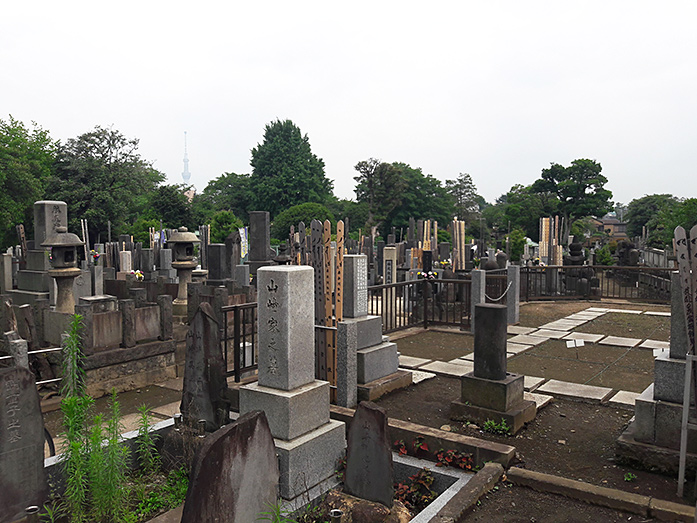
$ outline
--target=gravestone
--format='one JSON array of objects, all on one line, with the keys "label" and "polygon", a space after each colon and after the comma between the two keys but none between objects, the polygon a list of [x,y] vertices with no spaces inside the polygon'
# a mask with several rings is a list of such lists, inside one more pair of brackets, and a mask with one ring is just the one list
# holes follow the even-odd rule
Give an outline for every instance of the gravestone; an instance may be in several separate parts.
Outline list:
[{"label": "gravestone", "polygon": [[231,277],[230,266],[227,255],[227,245],[214,243],[209,245],[208,246],[208,279],[215,284],[218,282]]},{"label": "gravestone", "polygon": [[270,248],[270,220],[268,211],[253,211],[249,213],[250,224],[249,227],[250,242],[249,253],[249,262],[250,270],[252,275],[256,275],[258,268],[272,264],[269,252]]},{"label": "gravestone", "polygon": [[450,242],[441,242],[438,246],[438,259],[441,261],[447,261],[451,258],[450,251]]},{"label": "gravestone", "polygon": [[186,352],[182,399],[180,407],[184,420],[194,427],[199,420],[205,420],[206,431],[215,431],[226,421],[228,413],[228,406],[224,398],[226,386],[225,365],[219,341],[219,328],[212,307],[209,303],[205,302],[199,306],[186,336]]},{"label": "gravestone", "polygon": [[243,415],[234,423],[223,428],[207,438],[197,454],[193,466],[182,515],[181,523],[216,522],[256,522],[262,512],[269,512],[276,503],[279,475],[278,461],[275,454],[274,443],[265,414],[258,410]]},{"label": "gravestone", "polygon": [[44,429],[39,399],[33,374],[25,368],[0,368],[0,521],[14,521],[22,518],[27,507],[35,505],[41,507],[46,499],[47,493],[47,485],[44,467]]},{"label": "gravestone", "polygon": [[392,454],[389,437],[387,416],[385,410],[371,402],[361,402],[356,410],[348,432],[347,454],[344,484],[344,491],[352,496],[381,503],[389,508],[393,503],[394,492],[393,481],[393,467]]},{"label": "gravestone", "polygon": [[228,278],[232,277],[234,268],[241,263],[241,245],[242,239],[239,230],[234,230],[225,238],[225,277]]},{"label": "gravestone", "polygon": [[257,273],[258,307],[257,319],[259,346],[258,364],[259,374],[258,382],[242,386],[239,391],[240,413],[263,410],[267,415],[271,432],[274,437],[279,458],[280,480],[280,494],[284,499],[291,500],[303,495],[308,489],[324,483],[334,475],[335,468],[345,446],[345,424],[329,419],[329,383],[315,379],[313,268],[306,266],[285,265],[259,268]]}]

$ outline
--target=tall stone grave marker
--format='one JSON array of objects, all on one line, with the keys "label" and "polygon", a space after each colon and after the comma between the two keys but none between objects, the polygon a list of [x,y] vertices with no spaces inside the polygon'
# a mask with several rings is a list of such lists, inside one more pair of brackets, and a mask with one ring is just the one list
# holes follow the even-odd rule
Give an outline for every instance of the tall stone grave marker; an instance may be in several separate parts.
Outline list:
[{"label": "tall stone grave marker", "polygon": [[381,503],[388,507],[392,506],[394,497],[392,452],[388,432],[388,422],[385,410],[371,402],[361,402],[356,410],[348,432],[348,442],[344,489],[346,493],[359,498]]},{"label": "tall stone grave marker", "polygon": [[215,522],[252,522],[258,520],[262,512],[269,512],[271,507],[276,504],[279,475],[278,462],[276,458],[273,439],[264,412],[255,411],[243,415],[234,423],[227,426],[208,437],[196,455],[182,515],[182,523]]},{"label": "tall stone grave marker", "polygon": [[224,397],[226,387],[225,368],[223,357],[219,341],[219,327],[214,315],[214,311],[209,303],[205,302],[200,304],[199,308],[194,317],[186,337],[186,355],[182,399],[180,407],[184,420],[193,426],[200,420],[205,420],[206,430],[211,432],[218,429],[226,421],[228,409]]},{"label": "tall stone grave marker", "polygon": [[249,261],[250,271],[252,275],[256,275],[258,268],[272,264],[269,256],[270,240],[270,220],[268,211],[253,211],[249,213],[250,220],[249,233],[250,234]]},{"label": "tall stone grave marker", "polygon": [[43,422],[38,395],[33,374],[25,368],[0,368],[0,521],[16,521],[23,517],[25,509],[30,506],[43,506],[47,493],[47,484],[44,469],[44,453]]},{"label": "tall stone grave marker", "polygon": [[241,387],[239,393],[240,413],[263,410],[267,415],[271,432],[274,437],[280,465],[280,494],[285,499],[294,499],[313,487],[331,478],[345,447],[344,424],[330,419],[329,410],[329,382],[315,380],[314,321],[314,270],[307,266],[259,267],[257,274],[259,353],[258,359],[259,377],[258,382]]}]

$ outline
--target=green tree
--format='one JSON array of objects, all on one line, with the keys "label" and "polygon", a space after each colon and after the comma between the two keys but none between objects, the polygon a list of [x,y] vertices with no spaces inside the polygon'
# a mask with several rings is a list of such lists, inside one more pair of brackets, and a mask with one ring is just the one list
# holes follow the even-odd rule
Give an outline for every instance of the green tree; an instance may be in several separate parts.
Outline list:
[{"label": "green tree", "polygon": [[334,216],[324,205],[309,202],[288,208],[277,215],[274,219],[271,228],[271,236],[281,241],[288,240],[291,225],[297,226],[299,222],[303,221],[308,229],[313,218],[323,222],[328,219],[331,223],[335,221]]},{"label": "green tree", "polygon": [[402,204],[402,196],[407,187],[403,174],[394,164],[388,164],[374,158],[360,162],[354,167],[360,174],[353,179],[357,182],[355,190],[357,202],[366,204],[368,213],[365,223],[366,228],[381,227],[389,214]]},{"label": "green tree", "polygon": [[136,219],[134,223],[127,227],[125,232],[133,236],[134,242],[142,242],[145,246],[149,246],[150,236],[150,228],[154,228],[156,230],[160,231],[160,223],[158,219],[152,218],[148,218],[141,216]]},{"label": "green tree", "polygon": [[466,224],[475,222],[478,219],[480,210],[480,201],[481,197],[477,194],[476,186],[474,184],[470,175],[466,173],[460,173],[456,180],[446,180],[446,189],[450,194],[454,201],[455,211],[459,220],[464,220]]},{"label": "green tree", "polygon": [[364,202],[357,202],[352,200],[340,199],[334,197],[329,200],[325,206],[334,217],[338,220],[348,220],[349,233],[355,232],[357,235],[360,228],[364,231],[368,217],[368,205]]},{"label": "green tree", "polygon": [[253,169],[250,182],[250,187],[253,197],[254,210],[264,210],[269,212],[272,219],[281,211],[297,204],[308,202],[322,203],[331,197],[333,184],[325,175],[323,160],[312,153],[308,137],[302,134],[299,128],[290,120],[276,121],[266,125],[263,143],[252,149],[251,165]]},{"label": "green tree", "polygon": [[181,226],[185,226],[192,230],[196,225],[193,217],[191,204],[185,192],[191,188],[178,183],[177,185],[161,185],[149,194],[148,203],[148,215],[156,219],[161,219],[164,227],[171,228],[177,228]]},{"label": "green tree", "polygon": [[250,203],[253,197],[250,187],[250,174],[223,173],[223,175],[210,181],[201,193],[195,196],[192,202],[192,212],[197,223],[209,223],[213,215],[218,211],[225,210],[231,211],[242,220],[247,222]]},{"label": "green tree", "polygon": [[33,123],[29,129],[22,123],[9,116],[8,120],[0,120],[0,246],[6,247],[16,242],[15,226],[24,222],[28,238],[32,238],[33,218],[33,202],[43,199],[45,186],[51,174],[55,157],[56,143],[50,138],[49,133]]},{"label": "green tree", "polygon": [[627,235],[631,238],[641,236],[645,226],[662,211],[671,209],[677,206],[679,202],[677,198],[669,194],[656,194],[652,195],[647,195],[633,200],[628,204],[625,218],[627,221]]},{"label": "green tree", "polygon": [[243,227],[243,222],[230,211],[219,211],[211,218],[211,231],[210,233],[211,243],[223,243],[229,234],[235,230]]},{"label": "green tree", "polygon": [[608,178],[601,174],[602,168],[597,161],[586,159],[576,159],[567,167],[554,163],[547,169],[542,170],[541,178],[532,184],[532,190],[537,193],[557,195],[559,203],[559,211],[565,219],[565,227],[564,238],[567,238],[570,225],[575,219],[586,216],[602,216],[612,209],[612,192],[604,188]]},{"label": "green tree", "polygon": [[113,232],[124,231],[146,207],[149,196],[164,179],[164,175],[152,167],[151,163],[142,159],[138,153],[138,139],[128,139],[116,129],[97,127],[93,130],[69,141],[58,147],[56,168],[46,190],[55,199],[65,201],[68,205],[70,229],[80,231],[79,220],[87,218],[91,242],[96,242],[102,233],[105,240],[108,220],[112,222]]},{"label": "green tree", "polygon": [[508,234],[511,259],[513,261],[519,261],[524,253],[524,248],[526,241],[525,232],[520,228],[515,228]]},{"label": "green tree", "polygon": [[665,246],[670,245],[674,236],[674,231],[677,226],[682,226],[689,233],[690,229],[697,223],[697,198],[691,198],[687,199],[680,199],[674,204],[660,209],[647,223],[648,236],[647,245],[658,248],[665,248]]}]

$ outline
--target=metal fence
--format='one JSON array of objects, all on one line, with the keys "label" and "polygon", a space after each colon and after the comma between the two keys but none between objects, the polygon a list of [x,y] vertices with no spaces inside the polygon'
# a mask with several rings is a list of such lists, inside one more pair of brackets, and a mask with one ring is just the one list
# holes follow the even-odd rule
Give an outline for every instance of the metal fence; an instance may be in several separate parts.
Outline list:
[{"label": "metal fence", "polygon": [[668,268],[630,267],[622,266],[545,266],[541,267],[521,267],[520,299],[526,301],[552,299],[619,299],[663,303],[670,303],[670,274],[674,269]]}]

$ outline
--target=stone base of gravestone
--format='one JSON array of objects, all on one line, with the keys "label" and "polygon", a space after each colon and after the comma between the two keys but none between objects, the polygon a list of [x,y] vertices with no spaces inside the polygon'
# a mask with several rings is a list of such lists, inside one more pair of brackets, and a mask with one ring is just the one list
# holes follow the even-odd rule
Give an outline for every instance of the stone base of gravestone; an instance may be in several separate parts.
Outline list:
[{"label": "stone base of gravestone", "polygon": [[326,508],[328,512],[334,509],[339,510],[344,514],[342,520],[358,522],[405,522],[414,519],[411,513],[400,500],[395,500],[391,508],[388,508],[380,503],[358,498],[337,490],[332,490],[327,495],[321,506]]},{"label": "stone base of gravestone", "polygon": [[268,427],[267,419],[263,412],[256,411],[241,416],[236,422],[221,429],[207,438],[197,455],[188,488],[181,521],[187,523],[206,521],[252,522],[257,520],[263,512],[269,512],[277,501],[279,470],[274,448],[274,442]]},{"label": "stone base of gravestone", "polygon": [[357,397],[358,401],[374,401],[391,392],[397,390],[407,387],[412,384],[412,375],[411,371],[399,370],[393,373],[364,384],[359,383],[357,386]]},{"label": "stone base of gravestone", "polygon": [[471,421],[479,424],[483,424],[487,421],[491,420],[497,423],[505,422],[509,429],[509,434],[515,434],[525,426],[525,424],[533,420],[536,414],[536,406],[534,401],[522,400],[507,411],[500,411],[472,405],[467,399],[462,401],[453,401],[450,406],[450,418],[454,420],[463,421]]}]

